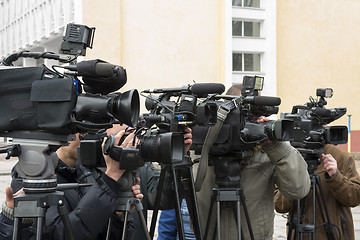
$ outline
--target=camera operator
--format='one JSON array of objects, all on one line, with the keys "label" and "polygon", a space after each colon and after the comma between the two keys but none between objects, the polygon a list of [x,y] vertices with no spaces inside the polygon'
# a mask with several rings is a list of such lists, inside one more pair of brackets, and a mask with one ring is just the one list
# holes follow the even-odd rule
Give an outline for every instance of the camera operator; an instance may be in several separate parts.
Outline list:
[{"label": "camera operator", "polygon": [[[145,162],[145,165],[141,167],[137,170],[137,175],[141,182],[139,183],[140,187],[140,190],[143,194],[142,204],[143,206],[143,214],[147,220],[147,211],[154,209],[158,185],[160,179],[160,175],[161,171],[159,167],[154,164],[150,162]],[[174,204],[173,195],[172,191],[173,191],[171,184],[165,184],[163,190],[159,206],[161,210],[169,212],[173,212]],[[133,223],[135,230],[131,238],[133,240],[141,240],[145,239],[140,220],[136,212],[132,212],[131,215],[133,219]],[[129,127],[124,124],[120,125],[113,125],[113,128],[107,129],[107,135],[114,134],[120,130],[125,130],[125,135],[126,135],[134,131],[134,128]],[[188,152],[192,143],[192,130],[186,126],[184,129],[184,135],[185,153]],[[133,138],[129,137],[126,141],[124,140],[123,144],[129,147],[133,143]],[[170,174],[166,174],[166,182],[171,182]],[[176,218],[175,213],[172,216],[176,225]]]},{"label": "camera operator", "polygon": [[[241,166],[239,174],[240,178],[239,183],[245,197],[247,209],[249,214],[250,221],[255,239],[272,239],[273,234],[274,212],[274,196],[275,184],[279,187],[280,191],[287,197],[291,199],[298,199],[303,197],[308,193],[310,186],[310,181],[306,163],[298,151],[287,142],[268,141],[247,152],[251,157],[247,160],[241,159]],[[215,185],[215,179],[214,166],[208,166],[208,170],[203,183],[201,190],[197,195],[199,204],[200,218],[203,234],[206,225],[207,219],[211,218],[209,235],[212,235],[216,228],[216,208],[214,208],[209,217],[209,211],[211,199]],[[221,240],[234,239],[238,239],[238,231],[235,211],[236,207],[235,202],[221,202]],[[243,239],[250,239],[250,234],[247,228],[247,222],[243,211],[241,211],[241,226],[243,235]],[[230,87],[227,94],[239,96],[241,93],[241,84]],[[266,121],[262,117],[258,121]]]},{"label": "camera operator", "polygon": [[[83,187],[75,189],[64,190],[65,204],[69,213],[68,215],[75,239],[105,239],[109,218],[113,219],[110,239],[121,238],[123,222],[121,218],[121,213],[114,213],[121,186],[118,182],[124,171],[119,169],[119,162],[113,160],[108,155],[104,155],[107,168],[105,172],[99,170],[93,173],[82,165],[76,164],[77,156],[77,148],[80,142],[78,134],[77,139],[73,141],[67,146],[60,147],[57,151],[59,162],[56,171],[58,183],[93,183],[92,187]],[[0,239],[11,239],[13,229],[12,212],[14,206],[13,191],[21,191],[22,184],[22,180],[17,177],[17,174],[13,168],[12,175],[13,179],[10,187],[6,188],[6,201],[2,207],[2,212],[0,216]],[[47,209],[45,221],[45,226],[43,232],[46,239],[65,239],[65,230],[57,209],[54,205]],[[34,223],[33,219],[23,219],[22,236],[23,239],[31,239],[35,237],[30,227]],[[141,199],[140,189],[139,185],[134,185],[132,189],[137,198]],[[126,131],[120,131],[115,138],[117,144]],[[127,239],[130,237],[134,227],[128,223]],[[130,135],[129,139],[134,137]]]},{"label": "camera operator", "polygon": [[[320,186],[324,195],[325,203],[327,207],[330,219],[332,225],[330,226],[335,234],[335,239],[355,239],[353,222],[351,210],[350,208],[360,204],[360,177],[356,169],[355,162],[351,154],[339,147],[331,144],[328,144],[323,148],[324,152],[320,157],[321,162],[320,163],[315,171],[320,177]],[[278,213],[286,213],[291,211],[292,201],[283,195],[280,191],[276,190],[274,200],[275,198],[275,208]],[[315,220],[316,232],[315,230],[316,239],[327,239],[327,235],[324,227],[322,227],[323,222],[318,205],[316,205],[315,216]],[[304,215],[309,219],[313,219],[312,206],[313,198],[311,192],[305,197],[303,216]],[[306,223],[306,218],[303,218],[304,222]]]}]

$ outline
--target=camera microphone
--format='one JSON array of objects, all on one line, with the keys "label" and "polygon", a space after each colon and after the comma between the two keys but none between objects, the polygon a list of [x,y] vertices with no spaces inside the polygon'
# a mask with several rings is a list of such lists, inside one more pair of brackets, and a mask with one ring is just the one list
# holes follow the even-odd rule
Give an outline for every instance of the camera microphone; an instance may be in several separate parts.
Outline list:
[{"label": "camera microphone", "polygon": [[225,91],[225,87],[223,84],[215,83],[197,83],[199,84],[195,84],[190,87],[190,90],[193,94],[198,95],[217,94],[221,94]]},{"label": "camera microphone", "polygon": [[215,83],[198,83],[191,86],[185,86],[178,88],[163,88],[151,89],[147,89],[142,92],[147,93],[160,93],[177,92],[192,93],[196,95],[202,95],[213,94],[215,93],[220,94],[224,92],[225,88],[223,84]]},{"label": "camera microphone", "polygon": [[85,91],[92,93],[97,92],[103,94],[107,94],[117,90],[124,86],[127,81],[126,71],[123,67],[116,65],[111,64],[98,59],[94,60],[80,62],[75,65],[65,66],[64,68],[72,71],[76,71],[78,76],[82,76],[85,83],[87,85]]},{"label": "camera microphone", "polygon": [[151,89],[147,89],[142,92],[146,93],[159,93],[176,92],[189,92],[189,86],[182,86],[184,87],[176,88],[159,88]]},{"label": "camera microphone", "polygon": [[106,77],[110,77],[117,73],[118,68],[122,68],[119,66],[115,65],[105,62],[101,60],[91,60],[89,61],[82,61],[75,65],[65,66],[64,68],[69,69],[67,70],[75,71],[81,76],[89,76]]},{"label": "camera microphone", "polygon": [[282,100],[278,97],[262,96],[247,96],[249,97],[245,97],[243,101],[246,103],[255,104],[253,105],[260,106],[276,106],[280,105],[281,101]]}]

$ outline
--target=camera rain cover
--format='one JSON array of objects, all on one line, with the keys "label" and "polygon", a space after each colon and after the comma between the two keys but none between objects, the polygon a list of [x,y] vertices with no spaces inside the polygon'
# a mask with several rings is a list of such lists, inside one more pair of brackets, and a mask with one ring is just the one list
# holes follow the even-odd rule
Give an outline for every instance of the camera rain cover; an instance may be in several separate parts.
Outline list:
[{"label": "camera rain cover", "polygon": [[1,110],[0,125],[0,132],[26,130],[26,131],[41,130],[51,133],[60,134],[68,134],[72,131],[71,126],[70,114],[76,103],[76,87],[71,79],[62,79],[55,75],[44,67],[25,67],[21,68],[13,67],[12,68],[0,69],[0,82],[2,86],[0,93],[0,106]]}]

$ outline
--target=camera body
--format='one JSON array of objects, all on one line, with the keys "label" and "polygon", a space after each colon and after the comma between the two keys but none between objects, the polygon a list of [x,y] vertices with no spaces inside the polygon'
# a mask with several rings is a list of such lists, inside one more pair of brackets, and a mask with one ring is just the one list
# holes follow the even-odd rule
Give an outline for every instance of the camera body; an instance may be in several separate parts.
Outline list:
[{"label": "camera body", "polygon": [[290,141],[291,145],[299,150],[305,160],[308,164],[308,169],[309,173],[313,173],[317,168],[320,163],[319,155],[323,152],[323,147],[327,144],[334,144],[334,145],[347,143],[348,137],[348,128],[345,126],[328,126],[326,125],[341,117],[346,114],[347,108],[339,108],[325,109],[327,102],[324,98],[331,98],[333,94],[333,90],[330,88],[318,88],[316,91],[317,99],[310,97],[310,101],[303,105],[298,105],[294,106],[291,113],[281,113],[281,118],[292,120],[294,123],[294,139]]},{"label": "camera body", "polygon": [[[156,161],[160,163],[169,165],[182,162],[184,159],[184,127],[191,127],[196,124],[205,125],[211,125],[215,124],[217,107],[216,103],[199,100],[209,94],[223,93],[225,87],[221,84],[205,83],[198,83],[200,84],[189,85],[178,88],[174,88],[152,89],[144,90],[144,93],[150,93],[146,98],[146,107],[149,112],[140,116],[137,126],[136,135],[139,140],[138,151],[139,156],[144,162],[151,161]],[[121,166],[126,166],[129,164],[125,163]],[[152,94],[160,94],[158,97]]]},{"label": "camera body", "polygon": [[[209,155],[214,156],[235,155],[240,154],[244,151],[251,150],[257,145],[269,140],[286,141],[292,139],[293,125],[293,120],[282,120],[259,122],[260,118],[272,115],[278,113],[278,106],[281,102],[280,98],[264,96],[259,96],[259,93],[262,89],[264,78],[256,76],[245,76],[243,80],[243,84],[241,90],[242,96],[216,95],[211,97],[208,101],[211,101],[219,107],[225,109],[228,113],[214,142],[210,150]],[[193,129],[193,143],[192,147],[196,154],[200,154],[207,134],[209,130],[208,126],[195,125]]]},{"label": "camera body", "polygon": [[[0,123],[0,136],[4,136],[14,138],[20,150],[15,154],[12,150],[16,146],[8,146],[2,153],[7,151],[8,156],[20,157],[16,167],[21,178],[28,179],[38,179],[53,178],[55,165],[53,155],[57,148],[67,144],[70,136],[76,133],[91,135],[82,145],[84,149],[93,149],[97,151],[91,158],[95,161],[99,161],[99,155],[102,159],[101,144],[105,130],[118,122],[133,126],[137,123],[139,115],[139,96],[136,89],[121,93],[116,91],[125,85],[127,81],[126,70],[120,66],[111,64],[98,59],[76,63],[77,56],[85,54],[85,47],[92,47],[94,28],[89,28],[85,26],[76,24],[68,24],[62,47],[63,53],[76,55],[72,57],[50,53],[39,53],[25,51],[13,54],[1,61],[0,72],[0,82],[2,86],[0,101],[1,112]],[[20,57],[53,59],[66,64],[59,66],[53,66],[51,70],[47,66],[33,67],[15,67],[11,64]],[[40,162],[34,159],[35,156],[44,156]],[[56,68],[63,68],[65,72],[59,72]],[[79,160],[84,159],[80,155]],[[49,171],[41,171],[45,168]]]},{"label": "camera body", "polygon": [[304,105],[298,105],[294,106],[291,113],[281,113],[281,118],[295,121],[294,122],[294,138],[291,142],[291,144],[297,147],[312,149],[322,147],[326,144],[343,144],[347,143],[348,130],[346,126],[326,126],[330,123],[345,115],[347,110],[346,108],[339,108],[325,109],[327,102],[324,98],[331,98],[333,94],[332,88],[318,88],[316,92],[318,100],[310,97],[310,101]]}]

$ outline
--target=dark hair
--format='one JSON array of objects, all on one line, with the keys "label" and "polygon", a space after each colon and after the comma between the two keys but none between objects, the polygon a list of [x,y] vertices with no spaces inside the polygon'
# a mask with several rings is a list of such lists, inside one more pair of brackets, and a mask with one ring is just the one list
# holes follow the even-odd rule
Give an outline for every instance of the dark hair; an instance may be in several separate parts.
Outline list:
[{"label": "dark hair", "polygon": [[238,83],[240,84],[234,84],[227,90],[226,95],[241,96],[242,83]]}]

